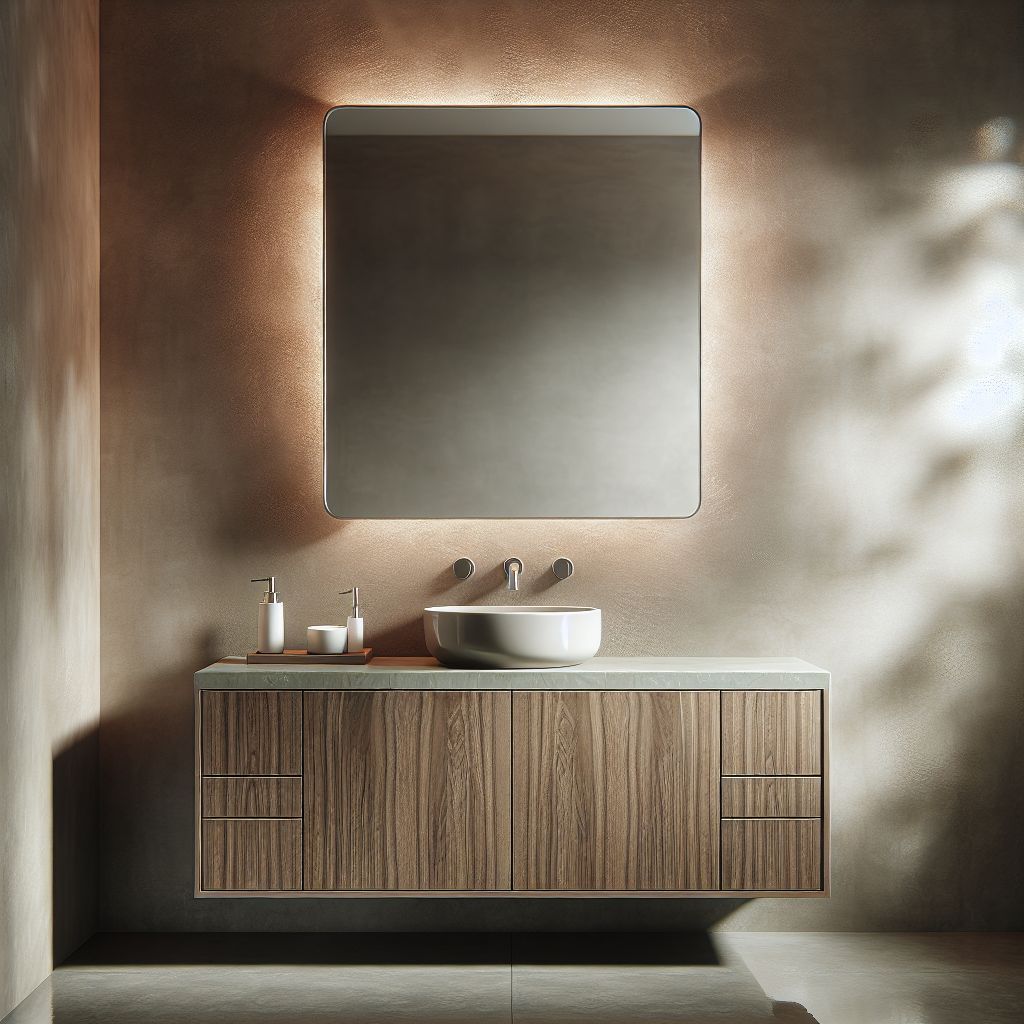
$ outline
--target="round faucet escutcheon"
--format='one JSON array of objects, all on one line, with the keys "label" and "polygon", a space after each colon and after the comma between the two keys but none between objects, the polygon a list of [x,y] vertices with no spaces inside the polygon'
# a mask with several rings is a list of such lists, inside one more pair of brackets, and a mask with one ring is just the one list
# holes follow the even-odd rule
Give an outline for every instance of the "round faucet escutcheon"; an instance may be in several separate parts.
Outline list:
[{"label": "round faucet escutcheon", "polygon": [[559,557],[552,563],[551,570],[558,580],[564,580],[570,577],[574,571],[574,564],[571,559],[564,557]]},{"label": "round faucet escutcheon", "polygon": [[452,569],[456,578],[460,580],[466,580],[474,574],[476,567],[474,562],[471,558],[465,557],[459,557],[453,564]]}]

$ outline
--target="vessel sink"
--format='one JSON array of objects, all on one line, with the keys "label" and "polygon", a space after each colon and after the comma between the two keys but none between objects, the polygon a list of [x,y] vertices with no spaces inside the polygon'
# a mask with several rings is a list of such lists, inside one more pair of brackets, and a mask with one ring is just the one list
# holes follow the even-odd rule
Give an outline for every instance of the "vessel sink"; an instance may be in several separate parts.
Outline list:
[{"label": "vessel sink", "polygon": [[424,609],[424,630],[428,650],[437,660],[450,667],[503,669],[559,667],[576,665],[596,655],[601,641],[601,609],[588,607],[546,606],[444,606]]}]

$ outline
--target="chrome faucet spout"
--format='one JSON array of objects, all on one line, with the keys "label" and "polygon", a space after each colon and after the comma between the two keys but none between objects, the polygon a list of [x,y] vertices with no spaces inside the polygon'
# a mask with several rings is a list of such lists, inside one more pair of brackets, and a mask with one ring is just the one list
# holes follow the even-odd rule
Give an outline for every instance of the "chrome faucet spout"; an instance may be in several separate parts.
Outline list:
[{"label": "chrome faucet spout", "polygon": [[508,590],[516,593],[519,589],[519,578],[523,570],[523,563],[518,557],[511,557],[504,562],[503,566],[508,582]]}]

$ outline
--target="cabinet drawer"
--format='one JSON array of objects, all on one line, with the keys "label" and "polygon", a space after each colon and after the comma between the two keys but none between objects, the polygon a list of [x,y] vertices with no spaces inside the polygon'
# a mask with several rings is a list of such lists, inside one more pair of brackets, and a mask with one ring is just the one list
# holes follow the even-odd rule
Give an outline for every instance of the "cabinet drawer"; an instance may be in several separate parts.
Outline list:
[{"label": "cabinet drawer", "polygon": [[253,891],[297,890],[301,888],[301,861],[302,823],[300,819],[207,819],[202,821],[202,854],[201,875],[202,889],[208,891],[228,890]]},{"label": "cabinet drawer", "polygon": [[722,695],[722,775],[820,775],[822,763],[822,704],[820,691],[725,691]]},{"label": "cabinet drawer", "polygon": [[726,778],[722,779],[722,817],[727,818],[781,818],[820,817],[822,812],[821,805],[821,778],[816,776],[796,777],[762,777]]},{"label": "cabinet drawer", "polygon": [[728,891],[797,891],[818,890],[822,888],[821,865],[822,840],[820,819],[731,819],[722,821],[722,889]]},{"label": "cabinet drawer", "polygon": [[202,691],[202,775],[301,775],[301,743],[302,693],[298,691]]},{"label": "cabinet drawer", "polygon": [[282,818],[302,816],[302,779],[297,777],[251,777],[226,777],[204,778],[202,782],[202,815],[207,818]]}]

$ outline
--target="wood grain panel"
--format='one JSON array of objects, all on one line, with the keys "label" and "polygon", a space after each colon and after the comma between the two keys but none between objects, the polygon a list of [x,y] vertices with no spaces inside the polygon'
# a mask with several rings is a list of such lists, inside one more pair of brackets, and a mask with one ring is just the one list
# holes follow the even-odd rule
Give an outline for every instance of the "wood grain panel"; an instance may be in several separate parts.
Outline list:
[{"label": "wood grain panel", "polygon": [[822,893],[831,896],[831,842],[830,779],[831,772],[830,737],[831,730],[830,721],[830,694],[827,690],[822,693],[822,858]]},{"label": "wood grain panel", "polygon": [[302,885],[302,823],[300,819],[216,819],[202,821],[202,889],[209,891],[226,890],[247,891],[300,890]]},{"label": "wood grain panel", "polygon": [[209,818],[234,817],[302,817],[302,779],[297,777],[261,777],[251,776],[202,778],[202,815]]},{"label": "wood grain panel", "polygon": [[202,692],[202,772],[206,775],[300,775],[302,770],[301,727],[302,692],[297,691],[207,691]]},{"label": "wood grain panel", "polygon": [[821,888],[821,819],[731,819],[722,822],[722,888],[728,890],[817,890]]},{"label": "wood grain panel", "polygon": [[323,691],[306,693],[304,717],[305,797],[305,886],[307,890],[429,890],[508,889],[510,884],[510,695],[506,692],[381,692]]},{"label": "wood grain panel", "polygon": [[722,782],[722,816],[739,818],[768,817],[788,818],[793,817],[820,817],[822,813],[822,780],[815,776],[793,777],[762,777],[724,778]]},{"label": "wood grain panel", "polygon": [[821,691],[723,691],[722,696],[722,771],[724,775],[816,775],[821,773]]},{"label": "wood grain panel", "polygon": [[515,890],[709,890],[718,889],[719,813],[719,692],[518,692],[513,695],[513,765],[514,883]]}]

